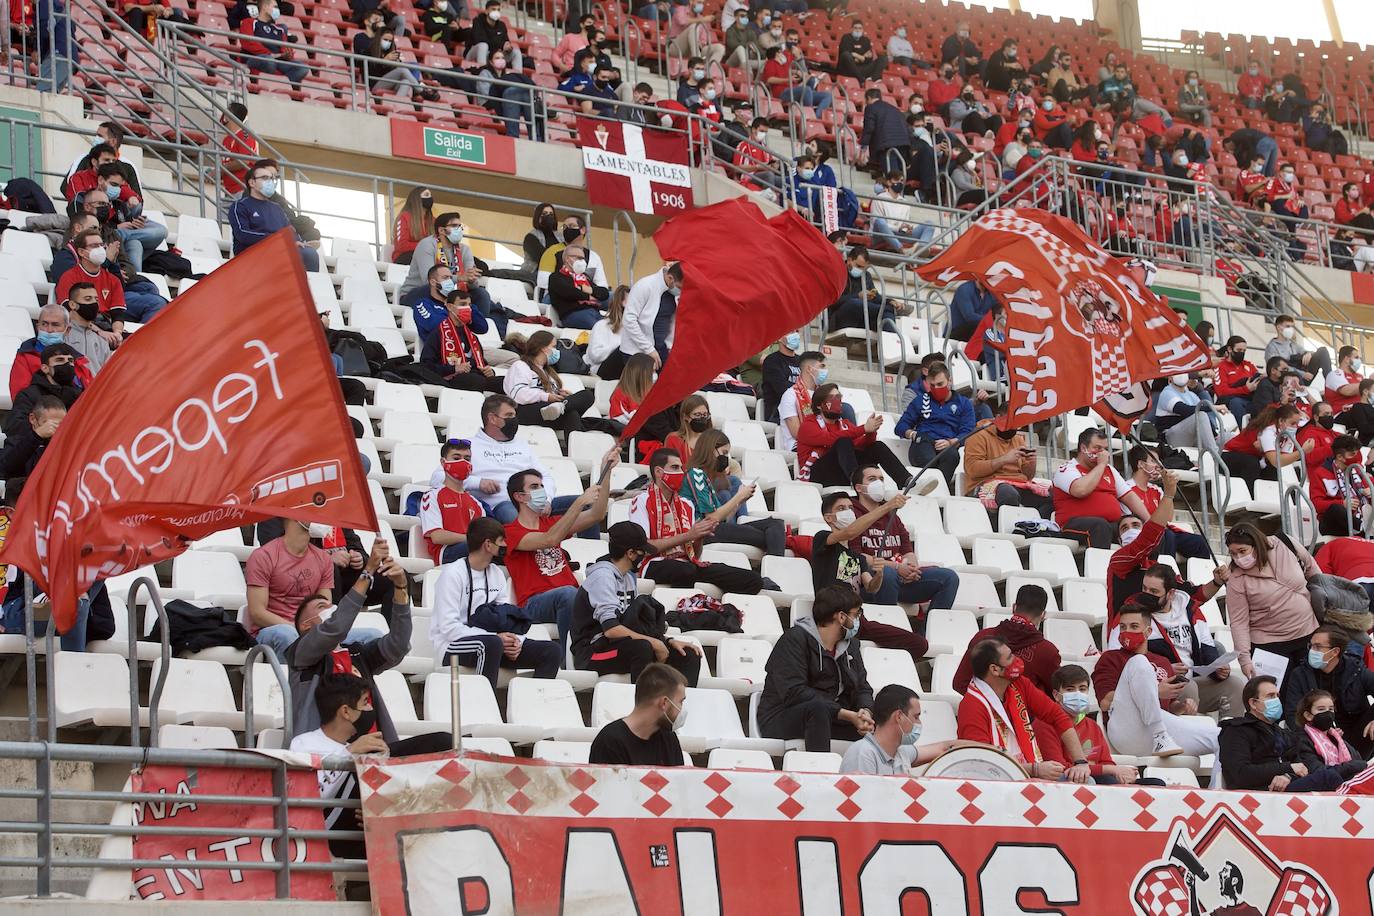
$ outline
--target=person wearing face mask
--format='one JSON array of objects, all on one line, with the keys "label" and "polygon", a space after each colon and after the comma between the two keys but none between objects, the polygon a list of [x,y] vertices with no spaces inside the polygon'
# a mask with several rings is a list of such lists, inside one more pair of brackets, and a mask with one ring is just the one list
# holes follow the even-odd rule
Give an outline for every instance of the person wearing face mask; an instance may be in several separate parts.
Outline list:
[{"label": "person wearing face mask", "polygon": [[737,146],[732,163],[732,169],[739,184],[752,191],[761,191],[766,188],[776,192],[780,192],[781,184],[780,166],[776,164],[773,155],[767,150],[768,136],[768,121],[760,116],[750,124],[750,137]]},{"label": "person wearing face mask", "polygon": [[480,67],[486,64],[490,54],[498,51],[504,51],[512,73],[523,71],[523,58],[521,50],[510,42],[507,25],[503,18],[500,0],[487,0],[484,7],[484,13],[474,19],[471,27],[468,49],[464,59]]},{"label": "person wearing face mask", "polygon": [[863,84],[871,80],[879,81],[887,65],[887,58],[878,53],[865,31],[863,22],[855,18],[851,23],[850,31],[840,39],[836,72],[840,75],[853,77]]},{"label": "person wearing face mask", "polygon": [[[1036,480],[1037,460],[1035,449],[1031,448],[1023,428],[1001,429],[995,424],[989,424],[965,439],[963,450],[963,465],[966,487],[965,495],[978,499],[994,515],[1003,505],[1033,508],[1045,519],[1051,518],[1053,507],[1049,487],[1042,481]],[[1006,404],[999,404],[993,413],[999,421],[1006,415]]]},{"label": "person wearing face mask", "polygon": [[[1310,477],[1313,468],[1322,465],[1332,457],[1332,449],[1335,441],[1338,437],[1334,430],[1335,418],[1329,404],[1322,400],[1312,405],[1312,421],[1303,425],[1298,432],[1298,441],[1305,453],[1305,460]],[[1314,444],[1308,446],[1309,441]]]},{"label": "person wearing face mask", "polygon": [[1278,356],[1283,357],[1292,368],[1298,372],[1304,384],[1310,383],[1318,374],[1324,378],[1332,371],[1330,351],[1324,346],[1309,351],[1297,328],[1294,318],[1289,315],[1278,315],[1274,321],[1275,335],[1265,347],[1265,360]]},{"label": "person wearing face mask", "polygon": [[800,360],[802,337],[800,331],[792,331],[778,341],[778,349],[764,357],[761,367],[762,376],[761,393],[764,409],[764,420],[779,424],[778,410],[781,397],[796,381],[800,373]]},{"label": "person wearing face mask", "polygon": [[1331,404],[1333,411],[1338,415],[1359,400],[1359,386],[1364,377],[1362,372],[1363,366],[1358,348],[1348,345],[1340,348],[1337,355],[1337,367],[1326,375],[1324,400]]},{"label": "person wearing face mask", "polygon": [[864,328],[870,332],[877,330],[896,331],[895,315],[906,314],[909,308],[906,304],[891,302],[881,295],[869,270],[869,252],[866,246],[854,245],[846,253],[846,267],[849,274],[843,294],[830,308],[829,327],[833,330],[844,328]]},{"label": "person wearing face mask", "polygon": [[1302,190],[1297,181],[1295,166],[1288,161],[1280,164],[1277,176],[1270,179],[1266,187],[1266,198],[1270,207],[1281,219],[1287,218],[1308,219],[1308,209],[1302,198]]},{"label": "person wearing face mask", "polygon": [[664,442],[667,447],[675,449],[684,456],[689,455],[703,434],[713,428],[709,404],[701,394],[693,394],[683,399],[677,410],[678,427],[675,432],[670,433]]},{"label": "person wearing face mask", "polygon": [[1250,679],[1244,688],[1245,714],[1222,721],[1218,761],[1227,789],[1258,791],[1287,792],[1332,791],[1346,779],[1338,768],[1326,766],[1313,772],[1299,759],[1297,735],[1282,727],[1283,709],[1275,677],[1262,675]]},{"label": "person wearing face mask", "polygon": [[947,482],[952,485],[954,476],[959,467],[961,441],[973,432],[975,422],[973,401],[953,390],[949,367],[941,362],[931,365],[926,378],[925,391],[910,402],[895,426],[896,435],[911,442],[908,459],[913,466],[932,466],[943,474]]},{"label": "person wearing face mask", "polygon": [[814,108],[817,117],[833,106],[833,93],[817,89],[817,78],[805,76],[804,62],[800,61],[799,55],[785,45],[779,44],[767,50],[768,59],[762,71],[761,78],[773,96],[788,106],[796,104]]},{"label": "person wearing face mask", "polygon": [[1255,60],[1250,60],[1247,65],[1245,70],[1237,80],[1236,89],[1236,99],[1243,106],[1250,109],[1260,109],[1263,105],[1263,100],[1269,85],[1268,79],[1263,75],[1259,62]]},{"label": "person wearing face mask", "polygon": [[[1140,778],[1138,768],[1130,765],[1117,764],[1112,756],[1105,733],[1089,713],[1092,703],[1092,691],[1089,673],[1081,666],[1069,663],[1054,672],[1049,693],[1071,719],[1088,763],[1093,781],[1100,785],[1129,784],[1163,786],[1165,781],[1151,778]],[[1033,724],[1036,740],[1046,760],[1067,768],[1071,764],[1059,736],[1048,723],[1037,719]]]},{"label": "person wearing face mask", "polygon": [[95,323],[99,315],[99,303],[98,294],[93,284],[82,281],[72,285],[68,292],[67,307],[69,325],[62,339],[74,348],[80,356],[84,357],[92,375],[97,374],[111,355],[111,333],[100,329]]},{"label": "person wearing face mask", "polygon": [[1000,115],[993,114],[985,104],[977,99],[974,89],[970,86],[964,86],[960,95],[949,103],[948,125],[950,130],[968,135],[995,136],[1004,124]]},{"label": "person wearing face mask", "polygon": [[428,268],[426,275],[427,285],[422,288],[418,297],[412,297],[410,304],[418,337],[423,341],[427,340],[448,315],[445,303],[449,296],[457,290],[459,281],[455,279],[453,272],[446,264],[438,263]]},{"label": "person wearing face mask", "polygon": [[956,24],[955,32],[943,39],[940,58],[942,65],[949,64],[961,78],[966,80],[972,75],[983,76],[986,66],[980,49],[971,39],[968,21],[961,21]]},{"label": "person wearing face mask", "polygon": [[4,422],[3,429],[6,436],[13,436],[29,425],[29,417],[34,405],[42,398],[55,397],[70,409],[83,391],[77,384],[75,360],[81,355],[67,343],[58,342],[43,346],[40,355],[40,367],[32,376],[29,384],[13,396],[13,405]]},{"label": "person wearing face mask", "polygon": [[[248,193],[242,195],[229,209],[229,221],[233,242],[233,254],[237,255],[278,231],[292,226],[290,218],[284,209],[274,200],[280,185],[279,168],[275,160],[257,160],[249,170]],[[298,250],[307,271],[316,272],[320,267],[319,251],[303,243],[297,233]]]},{"label": "person wearing face mask", "polygon": [[548,282],[548,297],[563,327],[588,330],[603,316],[602,304],[609,296],[610,290],[596,285],[587,276],[587,260],[585,251],[579,245],[571,245],[564,249],[561,268],[551,275]]},{"label": "person wearing face mask", "polygon": [[473,308],[495,326],[498,336],[504,339],[508,319],[503,310],[498,310],[483,285],[484,265],[478,264],[464,238],[465,234],[460,212],[448,211],[434,218],[434,232],[417,243],[408,272],[397,293],[401,305],[412,307],[428,293],[434,304],[432,322],[421,335],[421,339],[446,316],[442,304],[453,289],[440,289],[434,286],[433,269],[441,265],[447,268],[455,289],[458,283],[467,284]]},{"label": "person wearing face mask", "polygon": [[[1091,770],[1072,720],[1059,705],[1023,676],[1024,663],[1002,639],[994,637],[975,643],[968,653],[972,678],[959,704],[957,715],[957,738],[997,748],[1021,763],[1030,777],[1081,783],[1091,782]],[[1033,725],[1036,720],[1042,720],[1060,737],[1071,763],[1068,768],[1045,759],[1036,741]]]},{"label": "person wearing face mask", "polygon": [[546,251],[552,246],[561,242],[558,232],[559,224],[556,208],[550,203],[540,203],[535,207],[532,217],[532,228],[525,236],[522,242],[522,250],[524,257],[520,270],[529,277],[531,282],[535,279],[539,268],[539,263]]},{"label": "person wearing face mask", "polygon": [[727,68],[748,68],[752,76],[756,75],[762,67],[764,58],[763,50],[758,43],[759,32],[750,26],[748,9],[739,7],[732,22],[725,31],[724,42],[724,63]]},{"label": "person wearing face mask", "polygon": [[917,69],[930,69],[930,65],[916,56],[915,50],[907,35],[908,31],[906,25],[899,25],[889,36],[886,47],[887,57],[892,63],[906,67],[913,75]]},{"label": "person wearing face mask", "polygon": [[259,644],[270,646],[281,659],[298,636],[295,624],[298,609],[305,600],[318,594],[330,599],[334,583],[334,564],[329,553],[311,542],[312,537],[323,537],[332,530],[327,526],[319,526],[289,518],[284,523],[283,535],[264,543],[250,554],[245,569],[245,580],[247,587],[247,626]]},{"label": "person wearing face mask", "polygon": [[558,240],[546,249],[539,261],[536,287],[540,298],[544,298],[551,275],[562,267],[562,253],[568,245],[576,245],[582,248],[587,264],[586,275],[593,285],[605,288],[606,273],[601,257],[588,244],[588,226],[584,217],[576,213],[565,215],[557,231]]},{"label": "person wearing face mask", "polygon": [[681,672],[665,664],[651,663],[646,665],[635,680],[635,706],[626,717],[609,722],[599,730],[590,747],[588,761],[593,764],[632,766],[679,767],[690,763],[683,752],[676,731],[687,723],[686,704],[688,680]]},{"label": "person wearing face mask", "polygon": [[[918,95],[908,99],[908,110],[912,113],[924,114],[927,104],[932,112],[939,113],[946,111],[946,106],[958,97],[965,84],[952,63],[941,64],[939,75],[930,80],[924,99]],[[920,112],[915,110],[914,102],[921,102]]]},{"label": "person wearing face mask", "polygon": [[953,690],[961,695],[966,692],[974,676],[971,663],[974,647],[988,639],[998,639],[1006,643],[1014,655],[1021,660],[1023,668],[1022,678],[1046,694],[1052,691],[1052,680],[1061,663],[1060,649],[1043,635],[1043,628],[1049,596],[1048,592],[1039,585],[1030,584],[1022,587],[1016,594],[1010,618],[981,630],[969,641],[952,679]]},{"label": "person wearing face mask", "polygon": [[244,54],[244,60],[250,70],[256,73],[281,75],[289,80],[295,90],[300,91],[302,81],[309,73],[309,67],[294,61],[295,51],[288,45],[295,40],[286,27],[278,23],[281,14],[276,0],[258,0],[258,11],[256,17],[243,20],[239,29],[240,33],[239,44]]},{"label": "person wearing face mask", "polygon": [[801,419],[796,436],[797,480],[817,482],[823,486],[847,486],[860,465],[875,464],[883,468],[899,487],[905,488],[911,479],[911,474],[889,447],[878,441],[878,432],[885,420],[881,414],[873,413],[860,425],[845,418],[838,385],[826,383],[817,386],[809,399],[810,413]]},{"label": "person wearing face mask", "polygon": [[[637,572],[657,551],[642,527],[632,521],[621,521],[608,530],[608,556],[589,566],[583,585],[577,589],[574,600],[571,643],[574,666],[578,670],[590,670],[602,674],[626,674],[638,687],[646,685],[649,692],[671,680],[672,685],[696,686],[701,662],[701,648],[692,641],[655,637],[626,622],[626,614],[634,609],[638,589]],[[676,699],[676,716],[669,716],[670,729],[686,721],[681,713],[682,699]]]},{"label": "person wearing face mask", "polygon": [[1374,238],[1374,217],[1369,203],[1363,200],[1360,185],[1355,182],[1347,182],[1342,185],[1340,196],[1335,205],[1335,216],[1337,224],[1360,230],[1356,237],[1362,237],[1367,245],[1369,239]]},{"label": "person wearing face mask", "polygon": [[[1374,672],[1365,666],[1357,643],[1350,642],[1348,629],[1328,623],[1317,629],[1310,637],[1305,662],[1289,670],[1281,694],[1286,717],[1300,727],[1305,724],[1304,713],[1308,698],[1316,691],[1331,698],[1326,707],[1331,713],[1330,721],[1323,730],[1338,728],[1355,748],[1360,759],[1367,758],[1374,747],[1374,706],[1368,698],[1374,687]],[[1368,613],[1348,614],[1342,621],[1357,626],[1367,621]]]},{"label": "person wearing face mask", "polygon": [[1052,97],[1043,99],[1033,121],[1033,125],[1037,139],[1046,145],[1063,150],[1069,149],[1072,143],[1072,130],[1067,113]]},{"label": "person wearing face mask", "polygon": [[1206,91],[1201,85],[1199,74],[1196,70],[1188,70],[1185,76],[1185,81],[1179,89],[1177,97],[1177,109],[1180,114],[1204,128],[1211,128],[1212,120],[1209,101]]},{"label": "person wearing face mask", "polygon": [[1229,409],[1239,424],[1244,425],[1245,419],[1255,408],[1252,402],[1253,395],[1262,377],[1253,362],[1246,359],[1247,345],[1245,338],[1234,334],[1227,341],[1223,350],[1222,359],[1217,368],[1217,378],[1214,389],[1217,399]]},{"label": "person wearing face mask", "polygon": [[[507,499],[508,481],[518,472],[531,471],[541,479],[549,476],[527,441],[518,434],[520,424],[514,402],[503,394],[490,394],[480,408],[481,428],[472,435],[472,470],[464,482],[464,489],[480,502],[488,513],[503,523],[514,522],[517,516],[517,507]],[[555,514],[563,514],[575,497],[555,495],[551,478],[545,493]],[[431,479],[431,485],[438,486],[440,479]]]},{"label": "person wearing face mask", "polygon": [[393,251],[391,257],[392,263],[410,264],[416,246],[420,240],[429,236],[433,231],[433,192],[427,187],[419,186],[410,191],[397,218],[393,234]]},{"label": "person wearing face mask", "polygon": [[1251,657],[1253,650],[1262,649],[1289,659],[1289,670],[1305,661],[1309,637],[1317,628],[1318,623],[1312,608],[1307,582],[1320,571],[1305,548],[1296,542],[1264,535],[1252,522],[1240,522],[1227,531],[1225,542],[1232,562],[1227,589],[1227,611],[1234,648],[1240,653],[1241,668],[1246,677],[1253,677],[1255,670]]},{"label": "person wearing face mask", "polygon": [[1017,40],[1009,37],[1003,41],[1001,47],[990,55],[987,61],[985,83],[988,89],[999,92],[1009,92],[1013,84],[1028,75],[1024,65],[1019,59],[1019,48]]},{"label": "person wearing face mask", "polygon": [[501,667],[533,669],[535,677],[554,678],[561,666],[563,654],[557,641],[528,637],[530,619],[512,602],[511,585],[503,565],[507,555],[504,527],[493,518],[477,518],[468,527],[468,555],[444,565],[436,583],[429,635],[436,650],[436,665],[456,664],[477,669],[477,673],[488,678],[494,690]]},{"label": "person wearing face mask", "polygon": [[421,496],[419,514],[420,526],[426,549],[435,564],[451,563],[467,555],[470,545],[467,535],[471,523],[484,515],[483,506],[464,489],[465,482],[472,472],[472,446],[468,440],[450,439],[441,449],[440,462],[444,482],[426,492]]},{"label": "person wearing face mask", "polygon": [[517,404],[517,416],[520,423],[545,426],[569,433],[586,429],[602,421],[584,420],[583,414],[594,404],[594,393],[586,388],[575,392],[564,387],[562,379],[554,367],[561,356],[558,339],[548,330],[540,330],[530,335],[525,344],[521,358],[510,365],[504,378],[504,393]]},{"label": "person wearing face mask", "polygon": [[1336,536],[1347,536],[1367,531],[1373,495],[1366,487],[1357,469],[1362,465],[1362,453],[1358,439],[1347,435],[1336,436],[1332,443],[1330,457],[1324,462],[1309,466],[1308,481],[1309,493],[1319,517],[1320,534]]},{"label": "person wearing face mask", "polygon": [[828,372],[824,364],[824,355],[818,351],[804,351],[797,356],[795,376],[791,385],[783,391],[778,403],[778,428],[776,436],[777,450],[787,452],[796,450],[796,440],[802,421],[811,409],[813,392],[824,382]]},{"label": "person wearing face mask", "polygon": [[420,11],[420,33],[429,40],[442,43],[450,54],[461,54],[462,46],[466,44],[468,30],[461,26],[461,20],[467,18],[466,3],[462,0],[433,0],[429,7]]},{"label": "person wearing face mask", "polygon": [[[1216,567],[1209,581],[1197,586],[1182,579],[1171,565],[1157,564],[1146,571],[1142,581],[1142,595],[1154,598],[1156,603],[1148,644],[1149,651],[1170,661],[1174,676],[1183,676],[1188,679],[1177,699],[1190,701],[1201,714],[1217,712],[1224,716],[1237,714],[1243,709],[1240,694],[1243,685],[1239,677],[1233,677],[1229,663],[1210,675],[1194,675],[1192,668],[1214,664],[1224,653],[1212,635],[1202,607],[1224,587],[1229,575],[1226,566]],[[1105,633],[1107,649],[1119,646],[1119,633],[1110,627]]]},{"label": "person wearing face mask", "polygon": [[421,368],[429,372],[421,376],[423,381],[461,390],[503,392],[503,379],[495,374],[494,366],[513,364],[517,358],[516,354],[504,348],[485,349],[478,335],[486,332],[490,325],[472,305],[471,292],[467,285],[460,283],[445,298],[445,316],[424,340],[420,362]]},{"label": "person wearing face mask", "polygon": [[878,691],[873,703],[872,713],[874,729],[847,749],[842,759],[839,772],[845,774],[910,776],[913,767],[927,764],[946,751],[961,744],[956,739],[917,745],[922,734],[921,702],[917,693],[909,687],[898,684],[889,684]]},{"label": "person wearing face mask", "polygon": [[767,518],[744,521],[739,518],[746,512],[745,507],[756,491],[755,483],[742,484],[737,475],[739,468],[730,458],[730,440],[719,430],[707,427],[698,437],[689,455],[680,494],[691,503],[697,518],[714,518],[718,525],[706,540],[706,544],[740,544],[773,556],[784,556],[787,531],[787,525],[780,518]]},{"label": "person wearing face mask", "polygon": [[638,353],[643,353],[653,358],[656,369],[661,369],[671,350],[674,338],[676,308],[684,274],[681,262],[673,262],[635,282],[625,299],[619,351],[626,359]]},{"label": "person wearing face mask", "polygon": [[[1156,427],[1164,434],[1166,443],[1176,448],[1187,447],[1204,449],[1210,452],[1226,442],[1229,436],[1220,422],[1210,395],[1198,380],[1191,378],[1186,372],[1169,376],[1168,385],[1160,391],[1156,404]],[[1200,412],[1207,414],[1206,418],[1200,421],[1194,416]]]},{"label": "person wearing face mask", "polygon": [[1086,98],[1092,104],[1095,99],[1094,87],[1083,85],[1074,68],[1072,55],[1064,51],[1057,59],[1046,75],[1045,83],[1053,97],[1063,105]]},{"label": "person wearing face mask", "polygon": [[832,739],[856,741],[874,730],[875,724],[871,711],[874,697],[861,656],[858,632],[863,599],[851,586],[834,582],[817,590],[810,615],[801,617],[776,641],[765,665],[766,676],[758,707],[758,728],[765,737],[788,740],[803,739],[808,752],[830,752]]},{"label": "person wearing face mask", "polygon": [[[958,592],[959,578],[957,572],[937,566],[922,565],[906,525],[901,518],[884,516],[848,544],[849,549],[864,555],[871,566],[884,568],[884,574],[874,597],[876,603],[887,605],[929,603],[932,610],[951,608]],[[856,502],[852,509],[856,514],[867,515],[879,509],[890,495],[895,495],[895,488],[890,491],[881,468],[871,464],[860,467],[851,478]]]},{"label": "person wearing face mask", "polygon": [[[1162,478],[1164,466],[1158,453],[1145,445],[1134,445],[1127,453],[1127,463],[1131,473],[1131,492],[1139,498],[1152,516],[1162,499]],[[1186,558],[1211,558],[1211,552],[1207,541],[1202,536],[1171,524],[1166,527],[1160,546],[1160,553],[1166,556],[1181,555]]]},{"label": "person wearing face mask", "polygon": [[1305,765],[1311,774],[1327,769],[1333,770],[1340,780],[1348,780],[1366,771],[1369,766],[1366,760],[1367,753],[1360,751],[1356,742],[1352,741],[1338,725],[1336,701],[1332,694],[1325,690],[1313,690],[1302,697],[1293,720],[1297,727],[1297,760]]},{"label": "person wearing face mask", "polygon": [[692,4],[682,3],[673,5],[668,23],[669,48],[682,58],[701,57],[709,64],[719,64],[725,56],[725,46],[721,43],[710,41],[710,25],[713,17],[706,13],[703,0],[693,0]]}]

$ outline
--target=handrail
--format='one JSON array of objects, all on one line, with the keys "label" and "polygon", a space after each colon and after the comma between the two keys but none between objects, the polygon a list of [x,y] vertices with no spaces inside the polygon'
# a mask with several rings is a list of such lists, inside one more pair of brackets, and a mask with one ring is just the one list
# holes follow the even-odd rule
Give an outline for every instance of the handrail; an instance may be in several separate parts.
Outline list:
[{"label": "handrail", "polygon": [[[1318,518],[1314,504],[1308,492],[1305,453],[1293,430],[1277,429],[1276,452],[1280,463],[1276,469],[1276,478],[1280,487],[1280,525],[1285,534],[1300,539],[1311,551],[1315,546],[1316,538],[1315,523]],[[1301,508],[1304,501],[1312,511],[1314,529],[1311,538],[1305,537]],[[1285,466],[1282,462],[1284,442],[1291,442],[1296,460]],[[1284,478],[1285,467],[1295,467],[1296,481],[1285,484]],[[1289,511],[1290,503],[1292,507],[1292,518]]]},{"label": "handrail", "polygon": [[287,674],[273,649],[267,644],[258,644],[249,649],[243,664],[243,677],[242,698],[245,721],[245,746],[252,747],[256,742],[255,714],[253,706],[253,667],[259,657],[264,657],[271,666],[283,695],[283,724],[284,744],[289,743],[294,734],[292,696]]},{"label": "handrail", "polygon": [[[612,232],[614,252],[618,282],[631,286],[635,283],[634,272],[635,264],[637,260],[638,236],[635,226],[633,216],[629,211],[619,210],[614,213],[612,223]],[[630,240],[630,250],[628,264],[628,280],[626,272],[622,269],[620,235],[622,221],[628,224],[628,232]]]},{"label": "handrail", "polygon": [[[1357,492],[1357,485],[1364,490],[1366,502],[1374,497],[1374,482],[1362,464],[1357,461],[1344,470],[1347,477],[1347,484],[1353,494]],[[1345,509],[1347,525],[1346,532],[1354,536],[1357,529],[1352,515],[1350,498],[1345,498],[1343,502]],[[1370,522],[1374,522],[1374,513],[1370,513],[1370,519],[1360,518],[1359,530],[1366,538],[1369,534]]]},{"label": "handrail", "polygon": [[169,672],[171,658],[169,622],[156,581],[141,575],[132,582],[128,591],[127,604],[130,626],[128,637],[130,668],[131,747],[140,747],[140,734],[137,679],[137,652],[138,634],[133,625],[137,595],[141,586],[146,591],[157,614],[160,639],[160,659],[159,674],[150,691],[149,706],[149,748],[158,747],[158,722],[160,701]]}]

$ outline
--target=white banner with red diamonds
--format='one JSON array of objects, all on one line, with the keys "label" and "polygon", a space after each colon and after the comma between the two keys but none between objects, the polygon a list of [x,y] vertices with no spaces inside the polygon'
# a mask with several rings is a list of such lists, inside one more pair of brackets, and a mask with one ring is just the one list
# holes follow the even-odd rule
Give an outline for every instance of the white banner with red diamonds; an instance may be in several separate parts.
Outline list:
[{"label": "white banner with red diamonds", "polygon": [[1038,782],[983,782],[736,770],[619,768],[554,764],[482,755],[439,755],[395,760],[362,759],[360,777],[374,911],[380,914],[526,916],[652,914],[656,916],[733,916],[737,914],[999,916],[1038,913],[1155,916],[1329,916],[1371,913],[1374,800],[1350,797],[1209,791],[1185,788],[1090,787]]}]

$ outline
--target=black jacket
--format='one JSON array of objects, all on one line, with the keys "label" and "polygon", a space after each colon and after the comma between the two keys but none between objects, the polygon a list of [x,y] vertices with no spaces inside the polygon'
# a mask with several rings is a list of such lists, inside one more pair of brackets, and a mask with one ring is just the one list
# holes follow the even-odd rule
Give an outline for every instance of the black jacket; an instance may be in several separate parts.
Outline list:
[{"label": "black jacket", "polygon": [[1024,76],[1026,71],[1019,60],[1008,60],[1001,48],[991,54],[987,60],[986,81],[986,87],[994,91],[1005,92],[1010,90],[1012,82]]},{"label": "black jacket", "polygon": [[509,41],[507,26],[504,20],[499,20],[494,23],[490,22],[486,15],[482,14],[474,17],[470,30],[470,46],[483,42],[487,43],[489,53],[493,53],[504,48]]},{"label": "black jacket", "polygon": [[874,154],[888,149],[910,147],[912,140],[911,135],[902,112],[890,103],[881,100],[865,103],[860,144],[871,149]]},{"label": "black jacket", "polygon": [[16,506],[24,483],[31,474],[43,455],[50,440],[40,439],[28,423],[13,436],[8,436],[0,452],[0,477],[6,481],[4,504],[11,506]]},{"label": "black jacket", "polygon": [[798,375],[799,355],[788,357],[778,350],[766,356],[762,364],[762,397],[765,408],[765,419],[774,423],[778,422],[778,410],[781,397],[795,382]]},{"label": "black jacket", "polygon": [[1342,737],[1341,740],[1352,757],[1349,761],[1332,766],[1325,763],[1305,729],[1301,728],[1296,731],[1295,742],[1298,760],[1306,766],[1310,773],[1326,768],[1335,771],[1342,783],[1363,771],[1368,765],[1363,756]]},{"label": "black jacket", "polygon": [[1259,720],[1248,713],[1244,716],[1225,720],[1220,723],[1219,752],[1225,787],[1229,789],[1266,791],[1275,776],[1294,776],[1291,764],[1298,761],[1298,749],[1293,735],[1284,729]]},{"label": "black jacket", "polygon": [[74,386],[59,386],[43,372],[35,371],[30,384],[18,392],[3,425],[3,431],[6,437],[14,436],[22,430],[31,428],[29,421],[29,415],[35,403],[43,396],[50,395],[57,397],[69,410],[82,391]]},{"label": "black jacket", "polygon": [[[595,304],[587,302],[587,295],[576,287],[571,277],[560,270],[550,275],[548,282],[548,293],[551,305],[554,307],[560,318],[565,318],[574,312],[587,308],[595,308]],[[602,300],[609,296],[609,291],[592,283],[593,297]]]},{"label": "black jacket", "polygon": [[762,725],[788,709],[819,699],[829,704],[832,721],[840,710],[870,708],[873,701],[873,692],[868,682],[858,641],[841,639],[833,657],[822,649],[814,620],[808,617],[791,627],[776,643],[765,666],[766,677],[757,715]]},{"label": "black jacket", "polygon": [[1364,667],[1361,657],[1348,653],[1343,653],[1335,670],[1329,674],[1315,670],[1305,663],[1290,665],[1281,693],[1285,714],[1290,720],[1294,717],[1303,698],[1313,690],[1327,690],[1335,699],[1337,726],[1348,734],[1357,734],[1372,712],[1368,694],[1374,691],[1374,672]]}]

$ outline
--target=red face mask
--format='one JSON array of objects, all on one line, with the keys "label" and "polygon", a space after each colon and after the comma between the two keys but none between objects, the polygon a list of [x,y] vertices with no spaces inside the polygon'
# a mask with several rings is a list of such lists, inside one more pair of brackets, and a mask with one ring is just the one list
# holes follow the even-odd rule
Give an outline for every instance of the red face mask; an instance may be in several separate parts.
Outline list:
[{"label": "red face mask", "polygon": [[681,487],[686,474],[682,471],[665,471],[662,478],[664,483],[672,492],[677,493]]},{"label": "red face mask", "polygon": [[1119,634],[1119,641],[1121,648],[1129,653],[1135,653],[1146,641],[1146,634],[1139,632],[1126,632],[1124,631]]},{"label": "red face mask", "polygon": [[948,400],[951,390],[948,386],[943,387],[932,387],[928,389],[932,399],[938,403],[943,403]]},{"label": "red face mask", "polygon": [[842,399],[838,397],[833,397],[822,403],[822,412],[827,416],[836,417],[841,415],[842,409]]},{"label": "red face mask", "polygon": [[465,325],[470,324],[472,313],[472,306],[460,306],[453,310],[456,314],[456,320],[460,323]]},{"label": "red face mask", "polygon": [[470,474],[472,470],[472,466],[470,461],[466,459],[444,461],[441,463],[444,473],[460,481],[465,480]]},{"label": "red face mask", "polygon": [[1007,680],[1017,680],[1023,674],[1024,668],[1024,661],[1018,656],[1014,656],[1012,660],[1004,670],[1003,675]]}]

